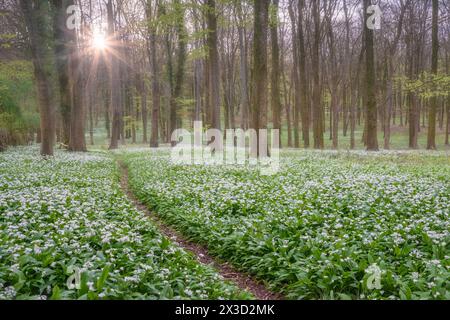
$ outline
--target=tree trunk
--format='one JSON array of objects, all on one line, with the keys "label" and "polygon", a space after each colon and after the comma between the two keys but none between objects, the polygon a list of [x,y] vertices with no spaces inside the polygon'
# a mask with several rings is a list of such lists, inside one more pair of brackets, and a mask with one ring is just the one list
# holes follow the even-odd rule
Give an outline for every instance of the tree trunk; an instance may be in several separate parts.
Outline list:
[{"label": "tree trunk", "polygon": [[299,50],[299,69],[300,93],[301,107],[302,129],[302,136],[304,143],[305,148],[310,148],[310,139],[309,135],[310,127],[310,118],[311,110],[308,97],[308,83],[306,65],[305,38],[303,26],[304,14],[304,9],[305,5],[304,0],[298,0],[299,15],[298,32],[299,44],[298,42]]},{"label": "tree trunk", "polygon": [[339,73],[337,67],[337,60],[335,50],[335,41],[332,23],[331,16],[327,16],[327,20],[328,32],[327,32],[329,44],[329,52],[330,60],[329,77],[331,97],[330,106],[330,133],[332,144],[333,149],[337,149],[338,145],[339,113],[339,108],[338,85],[338,81]]},{"label": "tree trunk", "polygon": [[366,110],[367,110],[366,119],[366,143],[368,151],[378,151],[377,126],[378,118],[375,91],[375,72],[374,49],[374,32],[366,26],[366,22],[370,17],[367,11],[371,1],[369,0],[364,0],[364,15],[365,17],[363,26],[365,35],[365,54],[366,60],[365,85],[367,101]]},{"label": "tree trunk", "polygon": [[300,60],[299,57],[298,42],[296,22],[294,13],[292,5],[291,1],[288,8],[292,26],[292,57],[293,61],[292,76],[294,87],[294,106],[293,115],[294,143],[294,148],[300,148],[300,130],[299,126],[300,120],[301,98],[301,93],[299,73],[299,68],[298,64]]},{"label": "tree trunk", "polygon": [[280,89],[280,56],[279,52],[278,31],[278,10],[279,0],[272,0],[273,9],[270,24],[271,37],[272,53],[272,63],[271,86],[271,100],[273,116],[273,129],[280,131],[279,139],[280,139],[279,143],[280,149],[282,145],[281,143],[281,112]]},{"label": "tree trunk", "polygon": [[321,38],[320,7],[320,0],[312,2],[313,9],[314,31],[314,36],[312,54],[312,61],[313,83],[313,120],[314,142],[314,149],[324,149],[324,130],[322,106],[320,79],[320,42]]},{"label": "tree trunk", "polygon": [[142,142],[145,144],[149,143],[148,142],[148,113],[147,92],[147,86],[144,79],[139,79],[143,82],[141,85],[140,100],[141,98],[141,109],[143,132]]},{"label": "tree trunk", "polygon": [[153,148],[157,148],[159,145],[159,125],[160,103],[160,79],[159,66],[157,60],[157,51],[158,47],[157,45],[156,36],[157,28],[153,25],[152,16],[152,11],[151,2],[149,1],[147,5],[147,17],[149,25],[149,40],[148,45],[149,53],[149,57],[151,65],[152,75],[152,122],[151,141],[150,146]]},{"label": "tree trunk", "polygon": [[56,131],[56,109],[58,102],[58,96],[57,91],[54,85],[56,78],[56,70],[53,46],[49,38],[51,31],[51,17],[49,5],[48,1],[28,0],[20,0],[20,5],[28,31],[36,81],[40,115],[40,125],[42,141],[41,146],[41,155],[46,156],[52,156],[54,153],[54,147]]},{"label": "tree trunk", "polygon": [[208,31],[207,40],[209,69],[209,105],[212,116],[212,128],[221,130],[221,121],[220,98],[220,80],[219,57],[218,49],[217,30],[217,19],[216,4],[215,0],[207,0],[207,23]]},{"label": "tree trunk", "polygon": [[[254,44],[253,51],[254,55],[253,68],[253,92],[252,115],[252,129],[256,130],[259,138],[259,130],[267,128],[267,114],[264,113],[267,109],[267,91],[268,79],[267,52],[268,24],[269,6],[271,0],[254,0],[254,12],[255,16],[254,23]],[[263,154],[263,152],[258,146],[258,150],[252,150],[252,156]]]},{"label": "tree trunk", "polygon": [[242,14],[242,9],[239,1],[239,22],[238,33],[239,41],[240,63],[240,75],[241,103],[241,114],[242,112],[241,127],[244,129],[248,129],[249,123],[249,105],[248,82],[248,78],[247,55],[247,46],[245,36],[245,28],[243,19]]},{"label": "tree trunk", "polygon": [[74,0],[51,0],[54,7],[54,21],[55,43],[55,51],[60,93],[60,106],[62,129],[61,143],[68,146],[70,138],[70,125],[71,103],[71,94],[69,74],[71,49],[75,44],[76,37],[75,30],[69,30],[67,27],[67,15],[66,13],[67,7],[74,4]]},{"label": "tree trunk", "polygon": [[[432,74],[437,74],[438,68],[438,63],[439,43],[438,32],[439,0],[433,0],[432,29],[432,66],[431,70]],[[437,102],[437,97],[431,97],[431,104],[429,109],[428,126],[428,133],[427,150],[436,150],[436,120]]]},{"label": "tree trunk", "polygon": [[71,56],[72,99],[70,134],[69,150],[75,152],[86,152],[85,131],[85,110],[84,106],[85,102],[83,98],[84,92],[83,80],[82,75],[81,59],[80,54],[76,53]]},{"label": "tree trunk", "polygon": [[[109,54],[110,70],[110,98],[113,120],[112,118],[111,139],[109,149],[113,150],[118,148],[122,129],[122,107],[121,100],[122,102],[120,71],[119,69],[120,65],[120,60],[113,54]],[[115,41],[120,41],[115,31],[114,20],[114,14],[113,9],[112,0],[108,0],[107,6],[108,18],[108,32],[109,38]]]}]

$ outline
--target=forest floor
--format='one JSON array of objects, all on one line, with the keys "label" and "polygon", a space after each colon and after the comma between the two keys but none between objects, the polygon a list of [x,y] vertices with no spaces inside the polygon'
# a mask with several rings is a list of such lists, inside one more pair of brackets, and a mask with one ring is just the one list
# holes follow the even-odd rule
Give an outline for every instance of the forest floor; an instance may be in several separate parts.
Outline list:
[{"label": "forest floor", "polygon": [[265,285],[255,279],[251,276],[237,270],[228,263],[221,261],[209,254],[207,247],[193,241],[189,240],[164,222],[148,209],[148,207],[138,200],[130,188],[128,182],[128,170],[125,164],[119,160],[119,165],[121,172],[121,186],[124,193],[139,211],[145,213],[148,217],[164,236],[174,242],[174,244],[181,247],[187,251],[192,253],[200,263],[214,267],[224,279],[230,281],[243,290],[250,292],[259,300],[279,300],[284,298],[280,293],[274,293],[267,289]]},{"label": "forest floor", "polygon": [[[99,150],[86,153],[71,153],[58,150],[53,158],[42,159],[37,146],[12,148],[0,155],[0,299],[253,299],[450,299],[450,165],[448,152],[398,151],[369,152],[286,150],[281,151],[280,170],[275,176],[262,176],[257,166],[180,166],[170,162],[170,148],[153,149],[124,147],[114,152]],[[377,274],[380,282],[373,287],[371,281]]]}]

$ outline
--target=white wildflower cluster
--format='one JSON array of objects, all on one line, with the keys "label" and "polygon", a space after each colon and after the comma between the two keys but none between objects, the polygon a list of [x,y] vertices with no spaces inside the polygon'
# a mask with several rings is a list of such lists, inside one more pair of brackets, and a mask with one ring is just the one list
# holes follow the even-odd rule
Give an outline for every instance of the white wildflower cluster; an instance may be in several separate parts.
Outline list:
[{"label": "white wildflower cluster", "polygon": [[[217,273],[211,268],[199,265],[192,257],[176,247],[157,232],[155,227],[141,212],[137,211],[122,193],[117,178],[117,167],[112,156],[104,153],[75,154],[60,152],[54,157],[43,161],[35,148],[17,148],[0,154],[0,299],[92,299],[155,299],[173,297],[198,299],[215,298],[220,295],[233,299],[250,297],[247,293],[243,293],[233,286],[217,279]],[[205,283],[204,290],[198,293],[194,290],[192,295],[186,295],[183,288],[196,287],[199,282]],[[158,280],[160,272],[166,274],[163,282]]]},{"label": "white wildflower cluster", "polygon": [[[434,298],[435,291],[450,299],[448,246],[450,238],[450,167],[447,154],[438,152],[433,154],[410,151],[400,152],[388,151],[375,154],[364,152],[342,152],[288,151],[283,153],[280,173],[270,177],[261,176],[255,167],[242,168],[172,165],[168,151],[121,151],[129,167],[130,181],[138,196],[169,222],[175,225],[190,237],[205,244],[216,254],[267,280],[276,288],[282,288],[289,298],[329,298],[328,294],[360,297],[363,286],[364,271],[376,261],[383,266],[385,289],[363,292],[365,299],[401,298],[406,284],[410,289],[413,298]],[[447,281],[436,281],[433,293],[422,285],[436,274]]]}]

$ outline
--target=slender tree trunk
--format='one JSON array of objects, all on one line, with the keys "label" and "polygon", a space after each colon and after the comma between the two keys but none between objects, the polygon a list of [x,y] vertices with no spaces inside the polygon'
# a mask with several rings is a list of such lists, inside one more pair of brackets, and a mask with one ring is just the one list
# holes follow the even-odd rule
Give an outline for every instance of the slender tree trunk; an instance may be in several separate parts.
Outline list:
[{"label": "slender tree trunk", "polygon": [[[111,139],[109,149],[113,150],[118,148],[122,129],[122,107],[121,100],[122,102],[120,71],[119,72],[120,63],[119,59],[113,54],[109,54],[109,58],[110,88],[110,98],[113,120],[112,118]],[[112,0],[108,0],[107,6],[108,18],[108,33],[109,37],[115,41],[119,41],[118,36],[116,35],[114,23],[114,16]]]},{"label": "slender tree trunk", "polygon": [[202,75],[201,60],[197,58],[194,62],[194,89],[195,105],[195,109],[194,120],[197,121],[201,121],[202,119]]},{"label": "slender tree trunk", "polygon": [[239,39],[240,64],[240,80],[241,98],[240,96],[241,102],[241,114],[242,112],[241,127],[244,129],[248,129],[249,123],[249,105],[248,82],[247,55],[247,47],[245,37],[245,28],[242,21],[239,21],[238,33]]},{"label": "slender tree trunk", "polygon": [[284,59],[282,56],[280,62],[280,71],[282,75],[283,87],[283,92],[285,108],[286,116],[287,127],[288,143],[288,147],[291,148],[293,147],[292,134],[291,107],[291,101],[290,103],[291,97],[291,90],[288,90],[287,80],[285,72],[285,66]]},{"label": "slender tree trunk", "polygon": [[[252,115],[252,129],[256,130],[259,138],[259,130],[267,128],[267,114],[264,113],[267,109],[267,99],[268,77],[267,49],[268,27],[269,21],[268,17],[270,0],[254,0],[254,12],[255,16],[254,23],[254,44],[253,51],[254,55],[253,66],[253,92]],[[258,146],[258,150],[252,150],[252,156],[263,154]]]},{"label": "slender tree trunk", "polygon": [[[449,140],[450,132],[450,95],[448,95],[446,101],[446,117],[445,136],[445,144],[446,146],[450,145],[450,138]],[[446,53],[446,73],[449,74],[450,65],[448,53]]]},{"label": "slender tree trunk", "polygon": [[446,109],[446,124],[445,129],[445,144],[446,146],[450,145],[450,138],[449,140],[450,132],[450,94],[447,98]]},{"label": "slender tree trunk", "polygon": [[148,112],[147,91],[147,86],[144,79],[139,79],[144,82],[141,85],[141,90],[140,94],[141,100],[141,113],[142,117],[143,135],[143,143],[146,144],[148,143]]},{"label": "slender tree trunk", "polygon": [[104,111],[105,123],[105,127],[107,134],[107,138],[108,140],[111,139],[111,135],[110,116],[110,100],[111,96],[109,90],[109,88],[108,88],[103,92],[104,98]]},{"label": "slender tree trunk", "polygon": [[310,127],[310,118],[311,110],[309,102],[308,93],[308,83],[306,65],[305,39],[303,27],[304,15],[304,6],[305,8],[304,0],[298,0],[298,15],[299,13],[298,33],[299,43],[298,41],[299,49],[299,69],[300,93],[301,107],[302,129],[302,136],[304,143],[305,148],[310,148],[310,139],[309,135]]},{"label": "slender tree trunk", "polygon": [[312,2],[313,11],[314,29],[314,36],[312,53],[313,91],[313,120],[314,142],[314,149],[324,149],[324,124],[322,115],[323,115],[321,94],[320,77],[320,45],[321,37],[320,8],[320,0]]},{"label": "slender tree trunk", "polygon": [[209,69],[209,106],[211,110],[212,118],[212,127],[221,130],[221,121],[220,98],[220,80],[219,57],[218,49],[217,30],[217,19],[216,4],[215,0],[207,0],[207,23],[208,31],[207,40]]},{"label": "slender tree trunk", "polygon": [[61,123],[62,125],[61,130],[62,134],[61,141],[65,146],[69,146],[70,134],[70,124],[71,102],[71,94],[69,74],[71,47],[75,46],[75,30],[69,30],[67,27],[67,15],[66,13],[67,7],[74,4],[74,0],[52,0],[54,11],[55,52],[57,69],[59,78],[60,100]]},{"label": "slender tree trunk", "polygon": [[281,142],[281,112],[280,89],[280,58],[278,36],[278,10],[279,0],[272,0],[272,4],[273,8],[272,15],[270,23],[271,41],[272,49],[272,63],[271,86],[271,100],[273,115],[273,129],[277,129],[280,130],[280,139],[279,143],[280,149],[282,145]]},{"label": "slender tree trunk", "polygon": [[[434,74],[437,74],[438,68],[438,63],[439,43],[438,32],[439,0],[432,0],[433,7],[432,22],[432,68],[431,72]],[[428,133],[427,150],[436,150],[436,120],[437,102],[437,97],[431,97],[431,104],[429,109],[428,126]]]},{"label": "slender tree trunk", "polygon": [[246,34],[245,23],[243,15],[241,3],[238,0],[238,10],[237,14],[239,19],[238,24],[239,51],[240,57],[240,91],[241,95],[240,99],[241,109],[241,127],[244,129],[248,129],[249,123],[249,104],[248,81],[247,51]]},{"label": "slender tree trunk", "polygon": [[72,96],[72,103],[71,116],[70,135],[69,150],[76,152],[86,152],[85,131],[85,110],[84,106],[85,102],[83,98],[83,87],[82,69],[81,65],[82,63],[80,55],[76,53],[71,57]]},{"label": "slender tree trunk", "polygon": [[330,106],[330,134],[332,142],[333,149],[338,149],[338,144],[339,115],[339,111],[338,82],[338,76],[337,61],[335,51],[335,40],[331,18],[329,15],[327,18],[328,33],[329,49],[330,60],[329,77],[331,97]]},{"label": "slender tree trunk", "polygon": [[[151,63],[152,75],[152,120],[152,124],[151,141],[150,146],[153,148],[157,148],[159,145],[159,133],[160,97],[160,73],[158,64],[157,59],[157,50],[158,48],[156,39],[156,35],[157,29],[152,20],[152,10],[151,3],[152,2],[148,1],[147,8],[147,17],[149,24],[149,32],[150,38],[148,44],[149,52],[149,58]],[[156,7],[160,7],[157,4]]]},{"label": "slender tree trunk", "polygon": [[374,50],[374,32],[365,25],[368,18],[370,17],[367,11],[371,1],[369,0],[364,0],[364,13],[365,17],[363,26],[365,34],[365,55],[366,59],[365,85],[367,100],[366,111],[367,109],[366,122],[366,142],[368,151],[378,151],[377,126],[377,109],[375,91],[375,73]]},{"label": "slender tree trunk", "polygon": [[93,97],[93,93],[91,91],[91,98],[89,102],[89,130],[90,140],[90,144],[93,145],[95,144],[94,137],[94,111],[95,101]]},{"label": "slender tree trunk", "polygon": [[294,143],[294,148],[300,148],[300,130],[299,126],[300,120],[301,98],[301,91],[299,75],[299,68],[298,64],[300,59],[299,58],[298,42],[296,22],[293,8],[292,6],[293,2],[291,2],[288,8],[290,16],[292,27],[292,56],[293,62],[292,77],[294,85],[294,106],[293,115]]}]

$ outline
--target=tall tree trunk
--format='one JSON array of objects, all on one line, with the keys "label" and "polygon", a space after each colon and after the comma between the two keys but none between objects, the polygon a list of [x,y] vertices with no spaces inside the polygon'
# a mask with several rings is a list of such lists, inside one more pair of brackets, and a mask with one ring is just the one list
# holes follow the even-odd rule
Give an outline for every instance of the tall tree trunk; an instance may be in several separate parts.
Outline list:
[{"label": "tall tree trunk", "polygon": [[240,2],[238,2],[238,11],[239,21],[238,32],[239,42],[240,64],[240,83],[241,95],[240,100],[242,117],[241,122],[241,127],[244,129],[248,129],[249,123],[249,105],[248,82],[248,77],[247,54],[247,47],[245,33],[246,35],[245,29],[244,20],[242,12],[242,8]]},{"label": "tall tree trunk", "polygon": [[[450,145],[450,99],[450,95],[448,95],[446,101],[446,116],[445,135],[445,144],[446,146]],[[446,54],[446,73],[449,74],[450,64],[448,52]]]},{"label": "tall tree trunk", "polygon": [[292,77],[294,85],[294,106],[293,115],[294,143],[294,148],[300,148],[300,130],[299,125],[300,121],[301,97],[301,91],[299,75],[299,68],[298,64],[300,59],[299,58],[298,42],[297,31],[295,16],[292,4],[294,3],[291,1],[288,8],[292,26],[292,56],[293,62]]},{"label": "tall tree trunk", "polygon": [[[110,98],[113,120],[112,118],[111,139],[109,149],[113,150],[118,148],[122,129],[122,97],[121,90],[122,90],[120,74],[120,60],[113,54],[109,54],[110,70]],[[108,20],[108,37],[115,42],[120,40],[115,31],[113,6],[112,0],[108,0],[107,6]],[[118,48],[112,48],[116,50]],[[118,52],[122,52],[119,49]]]},{"label": "tall tree trunk", "polygon": [[216,4],[215,0],[207,0],[207,22],[208,32],[207,39],[208,55],[209,69],[208,67],[209,75],[209,106],[211,110],[212,118],[212,128],[221,130],[220,93],[220,80],[219,57],[218,49],[217,30],[217,19]]},{"label": "tall tree trunk", "polygon": [[[158,48],[156,38],[157,27],[154,25],[154,21],[152,21],[152,10],[151,1],[148,1],[147,6],[147,16],[149,28],[149,40],[148,45],[149,53],[149,57],[151,65],[152,75],[152,122],[151,141],[150,146],[153,148],[157,148],[159,145],[159,125],[160,103],[160,83],[159,79],[160,77],[159,66],[157,60],[157,50]],[[157,3],[155,6],[157,9],[159,6]]]},{"label": "tall tree trunk", "polygon": [[74,30],[69,30],[67,27],[67,7],[74,4],[74,0],[51,0],[54,7],[54,21],[55,43],[55,51],[60,93],[60,107],[62,127],[62,134],[61,141],[65,146],[69,146],[70,134],[70,124],[71,102],[71,94],[69,74],[70,62],[69,60],[72,49],[75,45],[76,35]]},{"label": "tall tree trunk", "polygon": [[93,96],[93,92],[91,92],[91,94],[89,104],[89,130],[90,140],[90,144],[93,145],[95,144],[94,137],[94,112],[95,100]]},{"label": "tall tree trunk", "polygon": [[273,116],[273,128],[280,131],[279,139],[280,137],[279,145],[281,149],[281,139],[281,110],[280,91],[280,87],[279,83],[281,79],[280,76],[280,56],[279,52],[278,31],[278,12],[279,0],[272,0],[273,9],[270,24],[271,37],[272,53],[272,63],[271,86],[271,100]]},{"label": "tall tree trunk", "polygon": [[[438,63],[439,43],[438,32],[439,0],[433,0],[432,29],[432,66],[431,70],[432,74],[437,74],[438,68]],[[429,110],[428,136],[427,147],[428,150],[436,150],[436,120],[437,102],[437,97],[431,97],[431,104]]]},{"label": "tall tree trunk", "polygon": [[29,35],[30,45],[33,61],[34,69],[37,85],[37,91],[39,104],[41,137],[42,137],[41,152],[42,156],[52,156],[54,152],[54,147],[56,131],[56,109],[58,102],[58,95],[55,85],[57,77],[52,39],[52,26],[50,9],[48,1],[30,0],[20,0],[20,5]]},{"label": "tall tree trunk", "polygon": [[329,54],[330,58],[329,77],[331,97],[330,106],[330,134],[332,142],[333,149],[338,149],[338,140],[339,118],[339,110],[338,83],[338,79],[339,75],[337,65],[335,42],[335,40],[332,23],[332,18],[330,14],[327,18],[327,22],[328,32],[327,32],[329,44]]},{"label": "tall tree trunk", "polygon": [[288,147],[291,148],[293,147],[292,134],[291,107],[291,103],[290,100],[291,94],[290,90],[288,90],[287,80],[285,72],[285,66],[284,59],[285,58],[281,57],[280,71],[282,75],[283,87],[283,92],[285,108],[286,115],[287,129],[288,143]]},{"label": "tall tree trunk", "polygon": [[322,106],[321,92],[320,79],[320,48],[321,34],[320,11],[320,0],[312,2],[313,9],[314,31],[314,36],[312,54],[313,90],[313,120],[314,142],[314,149],[324,149],[324,130]]},{"label": "tall tree trunk", "polygon": [[110,115],[110,98],[111,98],[108,87],[103,93],[104,97],[104,109],[105,123],[105,127],[107,134],[107,138],[108,140],[111,138],[111,134]]},{"label": "tall tree trunk", "polygon": [[299,40],[298,44],[299,48],[298,54],[299,62],[299,80],[301,107],[302,129],[302,136],[304,143],[305,148],[310,148],[310,139],[309,135],[310,127],[310,118],[311,110],[308,97],[308,83],[306,67],[306,63],[305,40],[303,24],[304,18],[304,6],[305,8],[304,0],[298,0],[298,12],[299,17],[298,30],[298,36]]},{"label": "tall tree trunk", "polygon": [[[168,36],[166,38],[168,57],[168,63],[169,81],[171,84],[172,92],[170,100],[170,108],[169,133],[169,140],[170,138],[170,134],[175,130],[179,124],[178,111],[179,108],[177,99],[181,98],[184,81],[184,69],[187,56],[186,39],[186,34],[184,16],[185,12],[183,6],[180,0],[175,0],[174,3],[175,9],[175,13],[177,17],[176,34],[178,38],[177,43],[177,64],[175,73],[173,73],[171,58],[170,40]],[[172,141],[172,145],[176,144]]]},{"label": "tall tree trunk", "polygon": [[[252,115],[252,129],[256,130],[259,138],[259,130],[262,129],[267,128],[267,114],[265,114],[267,107],[268,68],[267,57],[268,22],[269,8],[270,0],[254,0],[254,12],[255,16],[254,23],[254,43],[253,52],[254,56],[253,65],[253,92]],[[258,147],[258,150],[252,150],[252,156],[264,154]]]},{"label": "tall tree trunk", "polygon": [[141,90],[140,94],[141,102],[141,112],[142,118],[143,134],[143,138],[142,140],[144,144],[148,144],[148,112],[147,91],[147,86],[144,79],[139,79],[143,82],[141,85]]},{"label": "tall tree trunk", "polygon": [[202,119],[202,64],[200,59],[196,59],[194,62],[194,92],[195,104],[194,121],[201,121]]},{"label": "tall tree trunk", "polygon": [[366,64],[365,81],[365,85],[367,100],[366,111],[366,142],[368,151],[378,151],[377,125],[378,119],[375,91],[375,72],[374,49],[374,32],[366,26],[366,22],[370,17],[369,13],[366,12],[371,2],[370,0],[364,0],[364,15],[365,17],[363,26],[365,34],[365,41],[364,45],[365,49]]},{"label": "tall tree trunk", "polygon": [[72,107],[71,109],[70,126],[70,135],[69,150],[76,152],[86,152],[85,131],[85,108],[86,96],[82,97],[85,93],[83,89],[86,87],[83,85],[82,62],[81,57],[79,52],[72,53],[71,62]]}]

